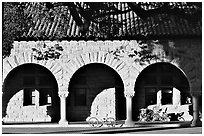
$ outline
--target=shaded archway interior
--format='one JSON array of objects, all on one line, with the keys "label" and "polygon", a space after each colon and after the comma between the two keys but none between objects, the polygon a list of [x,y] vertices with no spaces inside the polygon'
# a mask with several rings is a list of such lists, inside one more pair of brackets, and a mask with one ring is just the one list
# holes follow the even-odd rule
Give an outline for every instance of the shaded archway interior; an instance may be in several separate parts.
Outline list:
[{"label": "shaded archway interior", "polygon": [[181,104],[185,104],[186,102],[187,97],[190,97],[190,90],[189,83],[186,77],[182,71],[180,69],[173,65],[169,63],[156,63],[149,66],[142,71],[139,75],[136,81],[135,86],[135,95],[133,99],[133,110],[136,114],[135,115],[137,116],[133,116],[134,120],[136,120],[138,115],[139,115],[139,109],[144,108],[150,105],[156,104],[157,102],[157,93],[160,89],[162,91],[162,95],[161,104],[163,105],[168,104],[172,104],[172,92],[174,88],[180,91],[181,99],[180,97],[181,103]]},{"label": "shaded archway interior", "polygon": [[[69,95],[67,99],[67,120],[70,121],[85,121],[88,116],[90,116],[91,112],[91,108],[93,104],[96,97],[98,98],[99,94],[104,91],[105,92],[110,92],[107,90],[111,88],[115,89],[115,93],[113,97],[115,100],[115,109],[116,119],[125,119],[125,105],[124,88],[122,80],[116,71],[104,64],[96,63],[92,63],[94,64],[89,64],[84,66],[78,70],[77,71],[72,77],[70,81],[69,88]],[[96,107],[97,108],[105,104],[104,102],[100,102]],[[110,93],[106,94],[109,95],[113,95]]]},{"label": "shaded archway interior", "polygon": [[[9,73],[4,82],[3,86],[2,107],[3,118],[6,114],[7,109],[9,102],[10,104],[11,99],[21,91],[22,91],[22,95],[19,99],[21,100],[20,103],[23,107],[36,106],[36,103],[39,107],[42,106],[46,107],[46,112],[48,112],[44,114],[48,114],[51,118],[51,122],[55,122],[59,121],[60,111],[59,106],[60,108],[60,101],[58,95],[58,87],[57,82],[53,74],[46,68],[37,64],[32,64],[27,63],[29,64],[24,64],[19,66],[15,68]],[[34,96],[36,95],[32,93],[37,90],[38,96]],[[17,113],[20,119],[20,114],[22,113]],[[18,112],[19,111],[14,111],[14,112]]]}]

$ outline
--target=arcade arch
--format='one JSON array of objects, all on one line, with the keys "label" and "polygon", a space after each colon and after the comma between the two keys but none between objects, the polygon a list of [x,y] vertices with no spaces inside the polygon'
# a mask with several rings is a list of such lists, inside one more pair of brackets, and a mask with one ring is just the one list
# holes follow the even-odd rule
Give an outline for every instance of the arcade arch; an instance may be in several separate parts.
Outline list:
[{"label": "arcade arch", "polygon": [[67,120],[70,121],[82,121],[86,120],[87,117],[91,116],[95,116],[99,118],[104,118],[102,117],[110,116],[120,120],[125,119],[125,105],[124,88],[123,81],[115,70],[104,64],[98,63],[92,63],[84,66],[77,70],[73,75],[70,81],[68,90],[69,94],[67,98],[67,106],[66,110],[67,114]]},{"label": "arcade arch", "polygon": [[26,64],[20,65],[11,70],[7,76],[4,81],[3,88],[2,102],[3,107],[2,107],[4,122],[17,122],[15,123],[24,122],[28,122],[32,123],[37,122],[55,122],[59,121],[59,108],[60,102],[59,104],[58,89],[58,85],[56,80],[52,73],[46,68],[42,66],[37,64],[28,63]]},{"label": "arcade arch", "polygon": [[135,95],[133,98],[133,110],[136,114],[135,115],[132,119],[137,120],[136,116],[139,115],[139,109],[149,107],[147,106],[153,105],[160,106],[165,105],[169,106],[167,105],[179,106],[185,104],[188,97],[191,97],[190,90],[190,88],[188,80],[184,73],[178,68],[172,64],[170,63],[164,62],[162,62],[158,63],[152,64],[143,69],[136,80],[135,85]]}]

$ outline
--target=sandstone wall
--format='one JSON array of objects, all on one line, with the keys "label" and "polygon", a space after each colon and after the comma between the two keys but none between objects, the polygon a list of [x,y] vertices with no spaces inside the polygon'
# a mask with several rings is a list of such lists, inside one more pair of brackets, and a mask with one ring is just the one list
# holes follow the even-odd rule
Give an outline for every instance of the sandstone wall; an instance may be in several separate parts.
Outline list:
[{"label": "sandstone wall", "polygon": [[[24,123],[39,122],[51,122],[51,117],[48,115],[47,110],[48,112],[47,107],[49,107],[49,105],[39,106],[39,95],[36,95],[35,100],[36,98],[35,105],[25,106],[23,106],[23,90],[21,90],[12,97],[8,103],[7,107],[6,112],[7,115],[3,118],[3,122],[9,123],[20,122]],[[37,90],[35,93],[38,94],[39,94]]]},{"label": "sandstone wall", "polygon": [[[186,75],[188,80],[190,84],[190,91],[197,93],[201,93],[202,77],[201,79],[202,71],[201,66],[202,64],[201,59],[202,55],[201,44],[201,40],[192,39],[194,40],[180,39],[182,40],[167,40],[162,42],[158,44],[152,43],[153,47],[152,54],[159,56],[159,58],[148,61],[141,64],[139,54],[132,57],[129,56],[135,51],[139,51],[141,50],[140,46],[136,40],[128,41],[68,41],[60,41],[62,42],[54,41],[28,41],[14,42],[14,47],[11,52],[11,55],[3,60],[3,83],[7,76],[12,70],[21,65],[27,63],[33,63],[41,65],[45,67],[51,71],[57,80],[59,91],[68,91],[69,82],[74,73],[80,68],[87,64],[96,63],[101,63],[106,65],[114,69],[120,76],[123,82],[124,86],[124,93],[134,94],[134,85],[138,75],[144,68],[152,64],[159,62],[165,62],[170,63],[174,65],[180,69]],[[15,102],[22,103],[22,91],[13,96],[8,105],[7,110],[7,114],[6,119],[8,120],[15,121],[14,118],[17,120],[22,119],[21,121],[41,119],[45,121],[50,119],[46,114],[46,107],[39,106],[24,107],[20,104],[18,104]],[[53,60],[38,60],[34,59],[32,48],[34,47],[43,50],[43,45],[45,44],[49,46],[53,46],[58,43],[64,50],[60,52],[61,54],[59,59]],[[5,91],[2,93],[6,93],[6,89]],[[114,54],[115,51],[117,55]]]}]

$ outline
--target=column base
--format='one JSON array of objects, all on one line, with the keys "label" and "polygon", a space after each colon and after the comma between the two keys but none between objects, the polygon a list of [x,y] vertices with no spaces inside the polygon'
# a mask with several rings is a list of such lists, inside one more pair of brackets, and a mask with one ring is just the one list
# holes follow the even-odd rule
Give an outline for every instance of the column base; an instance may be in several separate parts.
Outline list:
[{"label": "column base", "polygon": [[135,123],[131,120],[126,120],[125,123],[125,127],[135,127]]},{"label": "column base", "polygon": [[68,121],[66,121],[62,120],[64,121],[59,121],[59,126],[62,127],[68,127],[68,123],[69,125]]},{"label": "column base", "polygon": [[202,121],[199,120],[201,119],[196,119],[198,120],[193,120],[191,123],[192,128],[193,127],[198,126],[202,126]]}]

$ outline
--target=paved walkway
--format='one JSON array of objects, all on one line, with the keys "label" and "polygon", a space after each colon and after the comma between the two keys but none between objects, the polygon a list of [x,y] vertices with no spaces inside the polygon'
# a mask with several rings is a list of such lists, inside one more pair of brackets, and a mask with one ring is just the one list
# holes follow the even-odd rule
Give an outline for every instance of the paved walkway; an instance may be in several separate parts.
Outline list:
[{"label": "paved walkway", "polygon": [[[135,125],[136,127],[139,126],[167,126],[174,127],[182,125],[190,125],[190,122],[173,121],[169,122],[158,122],[160,121],[154,122],[141,122],[135,121]],[[60,127],[58,123],[44,123],[28,124],[24,124],[21,123],[17,124],[3,124],[2,127],[6,128],[11,127],[15,127],[19,128],[24,127],[43,127],[41,128],[46,127]],[[90,125],[86,122],[69,122],[68,128],[69,127],[90,127]],[[124,121],[118,121],[117,123],[119,127],[122,124],[124,124]]]},{"label": "paved walkway", "polygon": [[[173,128],[167,129],[169,128],[165,129],[160,129],[154,130],[154,129],[146,131],[129,131],[128,134],[202,134],[202,127],[188,127],[186,128]],[[121,134],[124,132],[119,132],[116,134]]]},{"label": "paved walkway", "polygon": [[2,133],[5,134],[23,134],[21,133],[28,134],[32,134],[55,133],[117,133],[122,132],[122,133],[134,131],[143,131],[163,129],[178,128],[184,127],[188,127],[190,126],[190,122],[157,122],[155,123],[151,122],[147,123],[139,122],[135,122],[135,127],[125,127],[125,125],[124,124],[121,128],[119,124],[117,128],[117,126],[113,128],[105,126],[103,126],[99,128],[95,128],[91,127],[86,123],[82,122],[84,123],[70,123],[68,127],[61,127],[56,123],[55,125],[54,123],[50,124],[26,124],[6,125],[2,125]]}]

